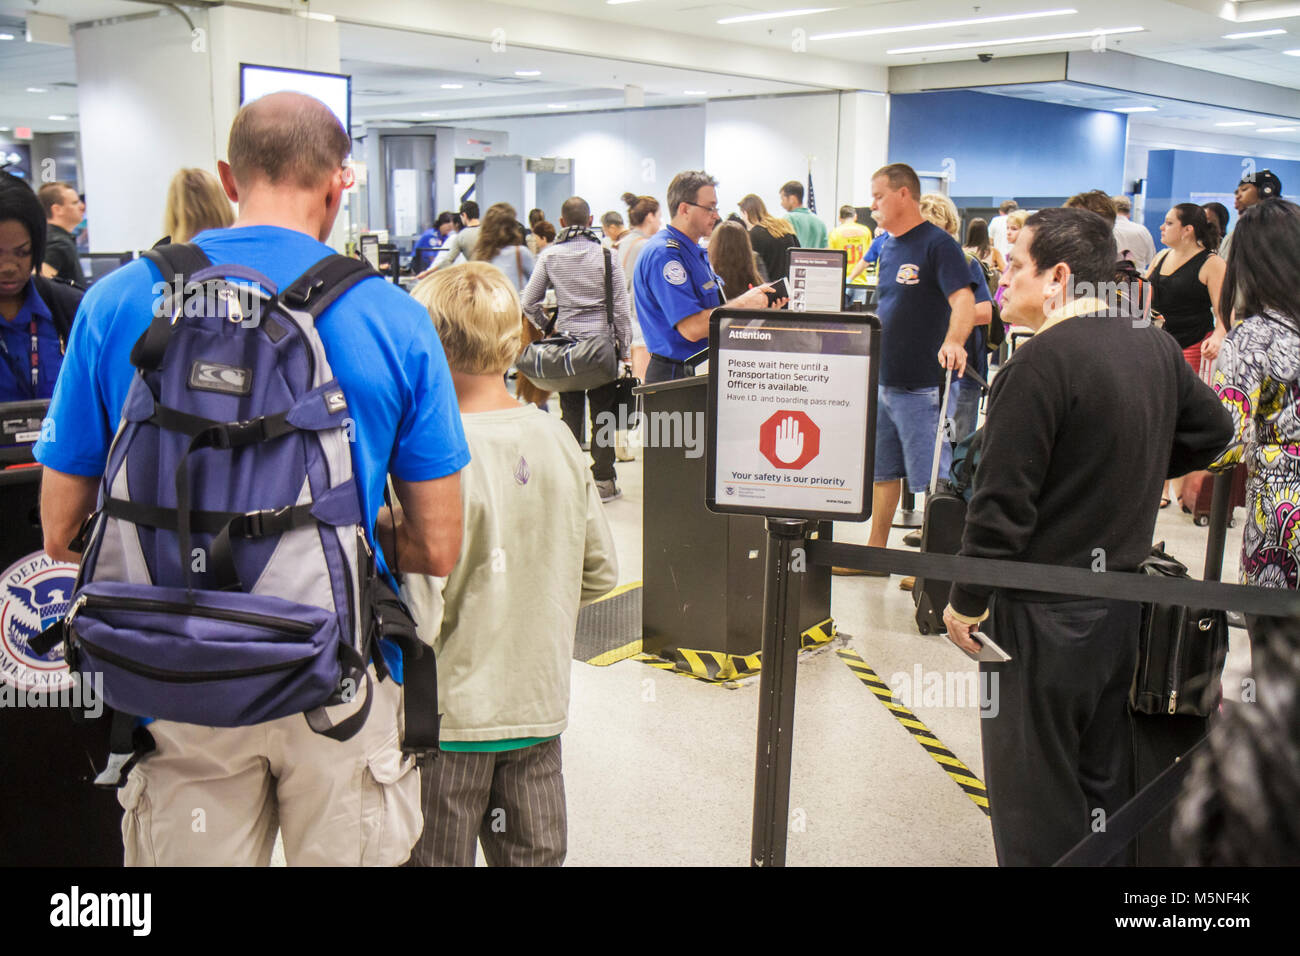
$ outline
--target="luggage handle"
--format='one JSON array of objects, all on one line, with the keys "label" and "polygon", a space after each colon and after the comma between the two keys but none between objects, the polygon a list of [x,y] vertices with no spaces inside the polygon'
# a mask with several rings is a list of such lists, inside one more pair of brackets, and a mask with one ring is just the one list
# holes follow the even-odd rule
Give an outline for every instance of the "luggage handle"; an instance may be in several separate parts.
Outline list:
[{"label": "luggage handle", "polygon": [[936,490],[940,464],[942,443],[945,439],[945,427],[952,381],[952,369],[946,369],[938,427],[936,437],[929,488],[929,493],[934,494]]}]

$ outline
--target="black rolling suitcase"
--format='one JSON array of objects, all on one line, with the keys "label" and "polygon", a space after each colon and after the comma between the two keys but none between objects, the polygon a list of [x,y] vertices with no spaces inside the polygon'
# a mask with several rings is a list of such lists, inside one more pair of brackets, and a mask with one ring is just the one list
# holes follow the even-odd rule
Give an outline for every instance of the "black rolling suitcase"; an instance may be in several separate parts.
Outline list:
[{"label": "black rolling suitcase", "polygon": [[[936,439],[929,494],[926,499],[921,544],[921,553],[956,554],[960,548],[966,516],[967,504],[963,497],[956,493],[947,479],[941,481],[938,477],[941,447],[944,440],[952,372],[948,370],[945,379],[938,433]],[[915,618],[919,632],[924,635],[945,632],[942,616],[948,601],[951,582],[917,577],[911,593],[916,607]]]}]

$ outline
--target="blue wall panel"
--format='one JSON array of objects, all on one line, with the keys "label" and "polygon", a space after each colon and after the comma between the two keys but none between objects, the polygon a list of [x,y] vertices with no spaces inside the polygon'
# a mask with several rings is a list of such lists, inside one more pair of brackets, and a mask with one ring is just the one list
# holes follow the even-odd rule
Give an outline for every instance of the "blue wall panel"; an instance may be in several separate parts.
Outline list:
[{"label": "blue wall panel", "polygon": [[1282,182],[1284,195],[1293,199],[1300,190],[1300,161],[1258,158],[1235,154],[1206,153],[1184,150],[1153,150],[1149,153],[1145,216],[1146,225],[1158,236],[1158,229],[1169,209],[1180,203],[1192,201],[1202,204],[1210,199],[1207,194],[1219,194],[1219,199],[1229,210],[1231,224],[1235,226],[1236,214],[1230,197],[1246,171],[1252,168],[1259,170],[1271,169]]},{"label": "blue wall panel", "polygon": [[889,161],[904,162],[919,170],[941,171],[949,159],[956,174],[948,190],[953,197],[992,196],[996,200],[1031,196],[1064,197],[1097,187],[1116,194],[1126,185],[1123,181],[1127,117],[1118,114],[967,91],[940,92],[892,95],[890,100]]}]

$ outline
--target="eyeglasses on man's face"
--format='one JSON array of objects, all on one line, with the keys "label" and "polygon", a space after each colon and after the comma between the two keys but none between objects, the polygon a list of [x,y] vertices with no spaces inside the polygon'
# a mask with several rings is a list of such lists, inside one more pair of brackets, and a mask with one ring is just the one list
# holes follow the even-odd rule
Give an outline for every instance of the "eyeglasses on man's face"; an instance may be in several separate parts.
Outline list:
[{"label": "eyeglasses on man's face", "polygon": [[712,205],[705,205],[689,201],[684,201],[689,205],[706,210],[708,212],[712,215],[720,217],[719,206],[716,202]]}]

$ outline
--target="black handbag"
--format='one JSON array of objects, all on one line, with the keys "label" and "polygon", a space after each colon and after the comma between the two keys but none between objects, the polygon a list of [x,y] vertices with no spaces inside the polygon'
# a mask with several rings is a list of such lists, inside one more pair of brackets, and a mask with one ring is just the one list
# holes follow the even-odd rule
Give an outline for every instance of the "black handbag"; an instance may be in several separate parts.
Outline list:
[{"label": "black handbag", "polygon": [[[1226,613],[1220,610],[1163,605],[1142,604],[1137,667],[1130,693],[1130,706],[1137,713],[1208,717],[1216,710],[1220,696],[1221,678],[1229,643]],[[1162,542],[1140,566],[1140,571],[1147,574],[1187,578],[1188,568],[1163,551]]]},{"label": "black handbag", "polygon": [[610,383],[618,377],[618,359],[613,311],[612,270],[610,251],[604,248],[606,316],[610,327],[608,335],[595,335],[579,339],[568,335],[552,333],[554,322],[547,330],[547,337],[527,345],[514,364],[517,371],[540,389],[558,393],[590,390]]},{"label": "black handbag", "polygon": [[640,421],[640,398],[633,391],[642,384],[641,380],[633,375],[630,368],[625,368],[624,374],[615,381],[615,398],[613,406],[613,412],[621,428],[623,421],[627,423],[626,428],[631,429],[638,428]]}]

